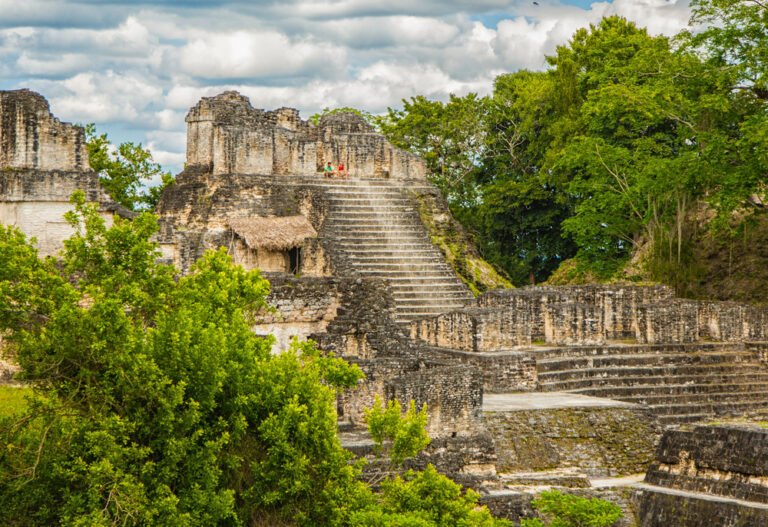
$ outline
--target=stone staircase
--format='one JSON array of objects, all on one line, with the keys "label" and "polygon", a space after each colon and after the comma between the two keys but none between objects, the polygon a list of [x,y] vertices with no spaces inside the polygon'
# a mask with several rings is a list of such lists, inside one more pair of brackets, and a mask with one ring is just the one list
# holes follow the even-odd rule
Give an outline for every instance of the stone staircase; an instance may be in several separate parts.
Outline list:
[{"label": "stone staircase", "polygon": [[755,353],[738,344],[708,344],[631,345],[588,346],[539,350],[535,351],[540,389],[544,391],[564,391],[646,405],[656,414],[662,424],[675,424],[700,421],[722,415],[741,414],[768,408],[768,368],[759,361]]},{"label": "stone staircase", "polygon": [[430,241],[413,202],[395,184],[379,179],[355,179],[347,180],[313,181],[313,185],[323,187],[329,203],[329,210],[321,236],[333,241],[334,247],[348,268],[362,276],[381,278],[388,283],[395,302],[397,322],[404,322],[461,308],[474,297],[446,262],[441,252]]}]

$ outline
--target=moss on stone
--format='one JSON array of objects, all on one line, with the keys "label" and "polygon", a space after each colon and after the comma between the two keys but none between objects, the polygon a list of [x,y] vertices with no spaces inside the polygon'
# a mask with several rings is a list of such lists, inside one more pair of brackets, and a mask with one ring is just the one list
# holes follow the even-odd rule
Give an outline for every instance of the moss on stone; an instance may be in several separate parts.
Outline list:
[{"label": "moss on stone", "polygon": [[443,200],[438,195],[414,192],[413,198],[418,201],[418,211],[423,224],[427,229],[432,243],[439,248],[448,262],[462,281],[476,296],[488,290],[500,288],[513,288],[511,282],[503,276],[501,272],[483,259],[469,236],[452,216]]}]

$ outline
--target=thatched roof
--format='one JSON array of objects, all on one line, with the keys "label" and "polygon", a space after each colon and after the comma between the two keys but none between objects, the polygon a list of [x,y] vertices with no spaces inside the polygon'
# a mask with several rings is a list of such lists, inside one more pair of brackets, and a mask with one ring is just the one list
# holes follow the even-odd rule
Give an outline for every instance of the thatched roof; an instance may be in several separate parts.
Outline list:
[{"label": "thatched roof", "polygon": [[275,217],[250,217],[231,219],[229,224],[234,233],[244,240],[247,246],[252,249],[285,250],[299,246],[307,238],[316,237],[317,233],[308,220],[304,216],[299,215],[295,216]]}]

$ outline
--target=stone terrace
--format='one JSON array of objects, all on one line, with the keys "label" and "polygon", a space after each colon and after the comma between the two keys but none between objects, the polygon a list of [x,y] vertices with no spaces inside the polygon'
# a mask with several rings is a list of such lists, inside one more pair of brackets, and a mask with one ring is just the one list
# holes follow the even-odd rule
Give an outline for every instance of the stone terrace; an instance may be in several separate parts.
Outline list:
[{"label": "stone terrace", "polygon": [[[403,322],[426,316],[431,316],[464,307],[473,298],[467,287],[460,281],[451,267],[446,263],[442,254],[431,242],[415,208],[413,199],[406,197],[397,186],[380,180],[356,179],[357,180],[321,183],[315,181],[314,185],[324,187],[330,205],[322,235],[337,250],[331,252],[338,261],[337,267],[362,276],[384,279],[392,293],[396,306],[396,320]],[[413,192],[419,189],[410,184],[409,190]]]},{"label": "stone terrace", "polygon": [[627,286],[581,286],[557,288],[547,287],[489,293],[478,299],[478,306],[411,323],[411,336],[430,345],[430,356],[454,359],[483,371],[486,392],[497,393],[520,391],[563,392],[603,397],[648,406],[665,425],[704,420],[719,415],[739,415],[768,409],[768,367],[765,360],[768,345],[758,342],[768,340],[768,310],[731,303],[697,302],[675,299],[668,288]]}]

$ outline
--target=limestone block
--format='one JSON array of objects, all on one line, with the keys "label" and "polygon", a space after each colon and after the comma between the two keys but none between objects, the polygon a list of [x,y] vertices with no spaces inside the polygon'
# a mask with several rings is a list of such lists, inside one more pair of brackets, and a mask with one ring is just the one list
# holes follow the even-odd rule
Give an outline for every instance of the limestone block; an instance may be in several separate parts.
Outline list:
[{"label": "limestone block", "polygon": [[701,302],[698,307],[699,325],[699,337],[719,341],[736,342],[743,341],[748,333],[747,306],[731,302]]},{"label": "limestone block", "polygon": [[376,133],[361,117],[353,113],[343,113],[324,116],[317,127],[306,121],[301,120],[297,110],[288,108],[266,111],[253,108],[247,98],[235,92],[226,92],[214,97],[203,98],[187,115],[187,167],[201,167],[215,175],[238,174],[251,174],[285,176],[314,176],[329,161],[335,165],[343,161],[350,177],[380,177],[422,180],[426,179],[426,165],[419,157],[395,148],[380,134]]},{"label": "limestone block", "polygon": [[429,418],[427,430],[432,438],[469,435],[477,429],[482,409],[483,382],[480,373],[461,366],[429,366],[387,382],[388,398],[397,398],[403,405],[413,399],[419,409],[425,403],[428,409]]},{"label": "limestone block", "polygon": [[597,309],[595,304],[585,304],[573,302],[558,302],[547,305],[544,312],[545,342],[560,345],[575,345],[580,344],[585,345],[601,344],[605,342],[604,331],[602,320],[602,311]]},{"label": "limestone block", "polygon": [[0,91],[0,169],[19,169],[81,171],[90,170],[85,142],[84,128],[61,122],[51,114],[47,100],[41,94],[26,90]]},{"label": "limestone block", "polygon": [[[768,509],[764,506],[768,501],[768,430],[755,426],[716,425],[712,426],[698,426],[691,430],[666,430],[657,449],[656,459],[647,472],[645,482],[657,486],[644,490],[638,497],[641,525],[649,527],[676,525],[683,527],[704,525],[763,526],[768,522]],[[669,498],[672,493],[677,494],[674,500]]]},{"label": "limestone block", "polygon": [[692,342],[699,340],[698,307],[697,302],[681,300],[672,300],[664,303],[642,305],[638,306],[638,332],[636,336],[638,342],[644,344],[681,343]]}]

